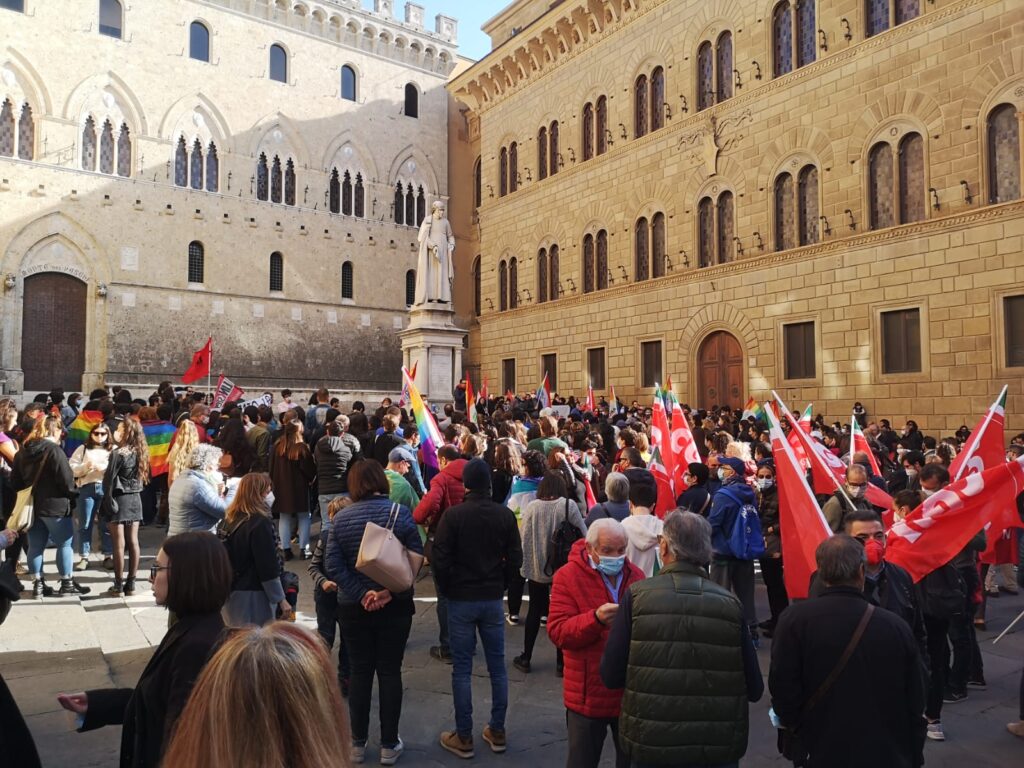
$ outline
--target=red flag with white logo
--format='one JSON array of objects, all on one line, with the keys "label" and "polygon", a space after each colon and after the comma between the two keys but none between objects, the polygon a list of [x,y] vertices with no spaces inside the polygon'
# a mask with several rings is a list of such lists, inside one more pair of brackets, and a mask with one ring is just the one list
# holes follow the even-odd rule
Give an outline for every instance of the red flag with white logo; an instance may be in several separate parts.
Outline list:
[{"label": "red flag with white logo", "polygon": [[673,483],[677,494],[686,489],[683,477],[690,463],[701,463],[700,455],[696,446],[696,442],[679,402],[673,394],[672,399],[671,444],[674,461]]}]

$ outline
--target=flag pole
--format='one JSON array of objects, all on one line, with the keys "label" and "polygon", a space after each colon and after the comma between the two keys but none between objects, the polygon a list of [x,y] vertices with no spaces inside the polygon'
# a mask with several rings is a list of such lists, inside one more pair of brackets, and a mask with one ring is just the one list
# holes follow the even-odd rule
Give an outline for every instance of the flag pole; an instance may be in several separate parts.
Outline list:
[{"label": "flag pole", "polygon": [[1000,635],[993,640],[993,644],[997,643],[1004,636],[1024,617],[1024,611],[1022,611],[1007,627]]},{"label": "flag pole", "polygon": [[212,371],[213,351],[212,335],[211,333],[210,342],[210,355],[208,371],[208,380],[207,385],[208,393],[208,397],[210,397],[210,403],[212,406],[213,400],[211,384]]}]

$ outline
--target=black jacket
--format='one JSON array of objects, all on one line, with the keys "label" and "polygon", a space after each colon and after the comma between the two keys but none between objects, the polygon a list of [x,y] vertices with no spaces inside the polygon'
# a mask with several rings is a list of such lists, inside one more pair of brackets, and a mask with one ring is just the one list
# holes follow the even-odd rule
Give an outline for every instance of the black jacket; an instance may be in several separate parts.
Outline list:
[{"label": "black jacket", "polygon": [[376,437],[373,447],[372,457],[379,462],[382,466],[386,467],[388,463],[388,457],[391,451],[395,448],[404,445],[404,440],[395,433],[384,432]]},{"label": "black jacket", "polygon": [[912,768],[923,765],[925,687],[920,672],[920,659],[914,638],[906,622],[885,609],[876,608],[856,650],[834,684],[812,710],[802,715],[803,707],[834,669],[868,606],[863,593],[853,587],[826,588],[820,597],[792,604],[780,615],[772,643],[769,685],[774,710],[786,727],[799,729],[802,740],[810,753],[809,768],[861,768],[865,766],[885,766],[889,768]]},{"label": "black jacket", "polygon": [[351,445],[341,436],[334,436],[326,435],[316,443],[313,453],[315,461],[319,495],[339,494],[348,492],[347,477],[349,467],[353,461],[354,455]]},{"label": "black jacket", "polygon": [[261,591],[264,583],[280,578],[282,570],[277,551],[278,547],[274,524],[269,517],[257,513],[231,527],[222,522],[218,528],[218,534],[224,542],[233,570],[231,591]]},{"label": "black jacket", "polygon": [[81,731],[89,731],[107,725],[123,724],[119,768],[158,768],[176,722],[202,669],[221,641],[224,625],[219,611],[213,614],[181,617],[169,630],[147,665],[134,689],[104,689],[87,691],[88,707]]},{"label": "black jacket", "polygon": [[701,515],[706,518],[710,512],[711,506],[709,499],[710,496],[708,488],[703,484],[689,487],[678,497],[676,502],[678,507]]},{"label": "black jacket", "polygon": [[32,486],[38,473],[33,492],[34,514],[40,517],[59,518],[69,516],[73,510],[72,500],[77,499],[78,493],[68,459],[58,444],[48,439],[37,439],[25,444],[14,458],[11,477],[11,487],[15,492]]},{"label": "black jacket", "polygon": [[500,600],[512,576],[519,573],[523,558],[522,545],[518,526],[514,513],[508,508],[491,500],[489,488],[486,492],[469,491],[462,503],[449,508],[442,516],[435,535],[432,553],[432,564],[441,592],[450,600],[478,601],[483,600]]},{"label": "black jacket", "polygon": [[0,761],[3,765],[16,766],[20,768],[41,768],[41,762],[31,734],[19,709],[2,676],[0,676],[0,733]]}]

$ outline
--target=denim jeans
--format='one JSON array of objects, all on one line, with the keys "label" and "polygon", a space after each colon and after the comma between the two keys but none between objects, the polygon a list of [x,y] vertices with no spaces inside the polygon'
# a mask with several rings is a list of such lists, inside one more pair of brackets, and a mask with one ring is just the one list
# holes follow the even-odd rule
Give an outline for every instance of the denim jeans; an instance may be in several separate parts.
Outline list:
[{"label": "denim jeans", "polygon": [[297,517],[298,520],[298,537],[300,550],[308,550],[310,540],[311,512],[299,512],[297,513],[281,513],[278,521],[281,546],[286,552],[290,551],[291,545],[292,529]]},{"label": "denim jeans", "polygon": [[448,601],[449,634],[453,664],[452,683],[457,733],[464,738],[471,738],[473,730],[471,680],[477,633],[479,632],[490,679],[492,704],[489,725],[492,730],[504,732],[509,690],[504,650],[504,615],[502,599],[484,601]]},{"label": "denim jeans", "polygon": [[322,494],[318,495],[318,504],[322,526],[328,526],[330,522],[328,515],[328,507],[331,501],[337,498],[343,497],[347,497],[349,493],[340,493],[336,494]]},{"label": "denim jeans", "polygon": [[88,557],[91,552],[92,540],[92,535],[94,524],[103,530],[107,527],[101,522],[97,523],[99,508],[103,496],[102,483],[96,482],[83,484],[80,488],[75,514],[76,524],[74,534],[74,549],[83,557]]},{"label": "denim jeans", "polygon": [[346,691],[348,687],[348,681],[351,675],[350,665],[344,639],[338,631],[339,625],[337,592],[325,592],[316,588],[314,592],[314,598],[317,626],[317,631],[330,651],[334,645],[336,636],[339,637],[339,653],[338,676],[339,685]]},{"label": "denim jeans", "polygon": [[73,574],[73,548],[74,522],[71,516],[58,518],[37,516],[28,532],[29,543],[28,560],[30,573],[35,577],[42,574],[43,555],[48,539],[52,539],[57,548],[57,566],[61,578],[71,578]]}]

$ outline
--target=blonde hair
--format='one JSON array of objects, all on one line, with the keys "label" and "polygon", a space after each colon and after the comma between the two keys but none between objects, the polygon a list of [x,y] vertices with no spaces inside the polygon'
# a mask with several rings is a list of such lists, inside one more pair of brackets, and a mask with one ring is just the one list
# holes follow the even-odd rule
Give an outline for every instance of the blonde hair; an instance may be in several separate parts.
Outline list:
[{"label": "blonde hair", "polygon": [[177,477],[189,469],[192,452],[199,443],[199,436],[195,424],[190,420],[184,420],[178,428],[174,438],[174,443],[170,450],[168,457],[169,470],[171,477]]},{"label": "blonde hair", "polygon": [[751,461],[751,457],[749,444],[744,442],[733,441],[728,443],[725,449],[725,456],[737,458],[745,462]]},{"label": "blonde hair", "polygon": [[25,444],[41,439],[57,437],[61,435],[63,428],[63,424],[62,420],[59,416],[47,415],[40,418],[34,423],[32,428],[25,440]]},{"label": "blonde hair", "polygon": [[355,502],[349,497],[345,496],[341,496],[330,501],[327,508],[328,518],[332,521],[338,512],[344,509]]},{"label": "blonde hair", "polygon": [[271,491],[271,479],[267,473],[251,473],[242,477],[239,483],[234,497],[231,503],[225,511],[225,522],[231,525],[243,518],[247,519],[255,515],[266,515],[270,511],[266,509],[265,496]]},{"label": "blonde hair", "polygon": [[276,622],[263,627],[245,629],[234,633],[207,663],[195,685],[174,732],[163,761],[162,768],[222,768],[229,765],[250,768],[348,768],[351,739],[349,718],[330,659],[320,638],[296,624]]}]

